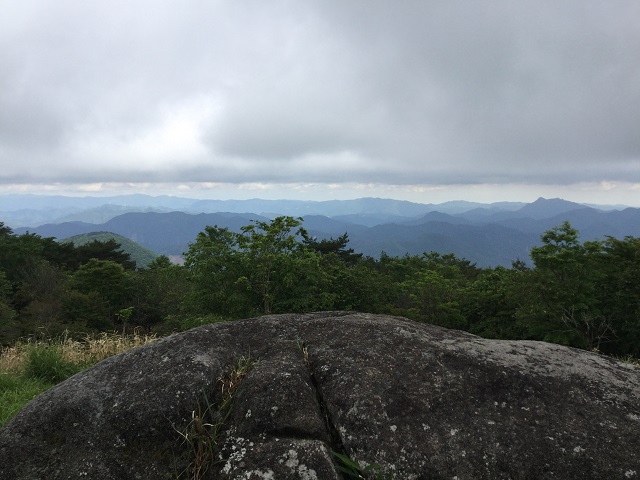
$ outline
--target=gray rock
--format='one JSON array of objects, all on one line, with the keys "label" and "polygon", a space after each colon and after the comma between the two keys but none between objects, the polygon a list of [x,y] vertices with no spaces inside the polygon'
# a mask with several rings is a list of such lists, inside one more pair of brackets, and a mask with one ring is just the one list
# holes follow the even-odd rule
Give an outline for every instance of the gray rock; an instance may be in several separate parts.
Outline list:
[{"label": "gray rock", "polygon": [[[327,312],[315,314],[271,316],[201,327],[113,357],[73,377],[36,398],[0,431],[0,479],[175,479],[192,459],[182,434],[188,431],[193,412],[209,410],[208,422],[223,424],[217,437],[216,458],[203,479],[341,479],[332,450],[343,452],[363,465],[377,463],[390,479],[640,479],[640,369],[596,354],[539,342],[496,341],[388,316]],[[239,384],[227,410],[219,407],[223,402],[219,379],[225,378],[242,357],[255,359],[254,367]]]}]

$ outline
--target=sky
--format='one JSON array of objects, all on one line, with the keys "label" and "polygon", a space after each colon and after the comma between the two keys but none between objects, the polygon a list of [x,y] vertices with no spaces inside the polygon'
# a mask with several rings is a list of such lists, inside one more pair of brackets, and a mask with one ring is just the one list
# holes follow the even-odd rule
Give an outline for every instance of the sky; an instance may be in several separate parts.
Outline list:
[{"label": "sky", "polygon": [[289,198],[313,200],[370,197],[396,198],[428,203],[462,199],[476,201],[532,201],[541,196],[583,202],[640,206],[640,3],[636,0],[488,0],[404,0],[400,2],[372,0],[55,0],[0,0],[0,193],[103,195],[127,193],[168,194],[198,198]]}]

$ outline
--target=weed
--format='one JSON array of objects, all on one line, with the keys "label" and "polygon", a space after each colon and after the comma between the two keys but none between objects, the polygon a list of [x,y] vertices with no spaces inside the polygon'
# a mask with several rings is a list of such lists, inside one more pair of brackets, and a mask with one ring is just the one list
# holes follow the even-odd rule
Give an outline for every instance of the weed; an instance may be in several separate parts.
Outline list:
[{"label": "weed", "polygon": [[191,419],[184,430],[176,430],[182,439],[181,446],[186,445],[190,459],[189,463],[185,469],[176,475],[179,480],[186,474],[190,480],[201,480],[213,463],[222,431],[225,427],[225,423],[230,413],[233,397],[238,387],[244,378],[254,366],[255,362],[250,356],[240,358],[235,366],[228,375],[217,378],[221,391],[221,400],[219,405],[215,410],[204,392],[197,404],[197,408],[192,412]]},{"label": "weed", "polygon": [[221,403],[220,411],[225,414],[225,419],[229,411],[232,398],[237,388],[241,382],[253,367],[255,363],[250,354],[246,357],[241,357],[228,376],[219,378],[218,382],[221,388],[222,405]]},{"label": "weed", "polygon": [[626,355],[628,356],[618,358],[619,361],[633,365],[640,367],[640,358],[632,356],[633,355]]},{"label": "weed", "polygon": [[64,380],[83,369],[81,365],[67,361],[63,358],[61,349],[58,346],[52,345],[43,347],[33,348],[28,352],[27,361],[25,368],[25,376],[35,379],[39,379],[54,384],[58,383]]},{"label": "weed", "polygon": [[198,402],[197,407],[192,413],[191,419],[184,431],[177,431],[183,440],[182,445],[187,445],[190,461],[185,470],[177,475],[178,480],[186,473],[191,480],[198,480],[202,479],[213,463],[217,447],[219,433],[224,423],[216,419],[210,403],[207,397],[203,395],[203,400]]},{"label": "weed", "polygon": [[308,348],[307,344],[303,341],[301,340],[297,340],[297,345],[301,352],[302,352],[303,358],[305,365],[309,366],[310,364],[310,360],[309,355]]},{"label": "weed", "polygon": [[385,475],[380,465],[376,464],[369,464],[365,467],[363,467],[358,463],[345,454],[344,454],[333,451],[331,453],[335,456],[340,463],[337,467],[339,471],[347,475],[350,480],[364,480],[368,479],[383,480],[391,479],[391,477]]}]

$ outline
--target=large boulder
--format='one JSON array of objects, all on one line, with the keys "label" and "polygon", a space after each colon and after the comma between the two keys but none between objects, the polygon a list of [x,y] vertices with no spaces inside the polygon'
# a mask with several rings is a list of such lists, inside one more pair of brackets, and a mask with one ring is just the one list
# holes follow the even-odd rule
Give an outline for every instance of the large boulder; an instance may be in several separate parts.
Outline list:
[{"label": "large boulder", "polygon": [[[253,479],[345,479],[338,466],[377,464],[372,478],[428,479],[640,479],[640,369],[597,354],[539,342],[485,340],[469,334],[387,316],[339,312],[271,316],[206,326],[166,338],[108,359],[40,395],[0,431],[0,479],[159,479],[168,478]],[[343,453],[342,461],[333,452]]]}]

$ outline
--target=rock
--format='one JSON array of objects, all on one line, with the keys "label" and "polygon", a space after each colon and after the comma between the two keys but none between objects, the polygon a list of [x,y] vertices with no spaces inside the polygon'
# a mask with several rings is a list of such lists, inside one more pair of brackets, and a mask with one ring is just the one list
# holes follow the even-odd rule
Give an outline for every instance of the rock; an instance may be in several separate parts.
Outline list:
[{"label": "rock", "polygon": [[[109,359],[47,391],[33,401],[0,431],[0,479],[175,479],[194,459],[190,446],[203,447],[195,439],[194,422],[200,419],[216,426],[215,460],[201,479],[345,479],[336,467],[344,464],[330,452],[342,452],[362,465],[377,463],[388,479],[640,479],[640,369],[593,353],[537,342],[487,340],[465,333],[392,317],[340,312],[314,314],[270,316],[206,326],[166,338]],[[231,381],[241,359],[254,366],[241,378]],[[235,391],[227,403],[225,395],[233,384]]]}]

